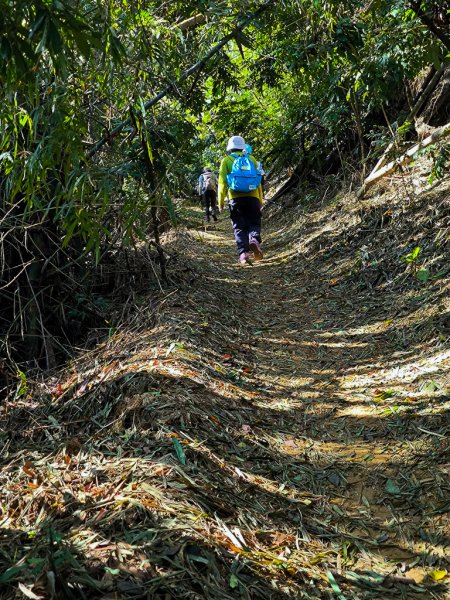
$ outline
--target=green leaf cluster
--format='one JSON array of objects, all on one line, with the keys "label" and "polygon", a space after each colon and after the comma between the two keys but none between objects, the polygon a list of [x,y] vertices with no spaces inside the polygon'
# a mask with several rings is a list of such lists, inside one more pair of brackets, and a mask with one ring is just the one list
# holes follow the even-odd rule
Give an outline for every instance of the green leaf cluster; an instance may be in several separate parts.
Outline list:
[{"label": "green leaf cluster", "polygon": [[[115,248],[132,244],[149,236],[149,212],[165,209],[175,221],[173,198],[191,194],[201,166],[207,164],[217,169],[229,136],[239,134],[245,137],[268,173],[289,166],[323,175],[328,158],[353,164],[353,169],[376,159],[405,102],[403,85],[431,65],[441,64],[448,52],[440,38],[433,34],[407,0],[344,1],[292,0],[175,0],[170,2],[113,0],[105,5],[101,0],[0,0],[0,83],[3,101],[0,105],[0,229],[15,234],[17,244],[4,255],[11,264],[10,277],[15,278],[18,254],[37,266],[24,233],[38,224],[52,242],[43,261],[60,253],[59,261],[97,261]],[[447,154],[436,162],[436,175],[444,169]]]}]

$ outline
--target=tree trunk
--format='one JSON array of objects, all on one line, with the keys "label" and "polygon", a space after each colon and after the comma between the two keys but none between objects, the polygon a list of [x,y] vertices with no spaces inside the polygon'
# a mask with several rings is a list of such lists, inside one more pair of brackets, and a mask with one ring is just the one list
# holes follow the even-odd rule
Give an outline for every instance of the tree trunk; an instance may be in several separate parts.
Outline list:
[{"label": "tree trunk", "polygon": [[357,197],[362,198],[369,187],[370,187],[377,181],[386,175],[390,174],[399,166],[410,162],[415,154],[421,149],[426,147],[442,139],[450,134],[450,122],[444,126],[437,129],[429,136],[424,140],[415,145],[404,154],[398,158],[392,161],[375,173],[373,173],[366,178],[362,187],[357,192]]}]

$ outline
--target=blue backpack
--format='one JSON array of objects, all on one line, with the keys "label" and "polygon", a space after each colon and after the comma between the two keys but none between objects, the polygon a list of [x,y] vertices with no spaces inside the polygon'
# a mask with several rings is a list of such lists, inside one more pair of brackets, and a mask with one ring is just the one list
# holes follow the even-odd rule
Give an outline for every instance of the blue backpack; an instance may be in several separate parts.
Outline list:
[{"label": "blue backpack", "polygon": [[242,156],[235,154],[230,154],[234,159],[231,172],[227,176],[227,182],[230,189],[237,192],[248,192],[256,190],[260,185],[262,176],[257,170],[251,158],[247,156]]}]

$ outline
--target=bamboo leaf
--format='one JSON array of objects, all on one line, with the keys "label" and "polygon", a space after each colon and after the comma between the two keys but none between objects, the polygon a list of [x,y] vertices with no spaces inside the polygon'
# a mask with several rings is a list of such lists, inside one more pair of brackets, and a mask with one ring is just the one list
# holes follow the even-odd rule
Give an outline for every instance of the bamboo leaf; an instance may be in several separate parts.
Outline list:
[{"label": "bamboo leaf", "polygon": [[346,600],[346,599],[335,579],[335,578],[331,571],[327,571],[326,574],[329,582],[333,590],[333,591],[337,596],[339,600]]},{"label": "bamboo leaf", "polygon": [[397,495],[401,493],[401,491],[399,487],[392,479],[388,479],[385,484],[385,488],[386,492],[392,495]]},{"label": "bamboo leaf", "polygon": [[186,457],[184,451],[180,442],[176,437],[172,437],[172,442],[174,446],[178,459],[181,464],[186,465]]}]

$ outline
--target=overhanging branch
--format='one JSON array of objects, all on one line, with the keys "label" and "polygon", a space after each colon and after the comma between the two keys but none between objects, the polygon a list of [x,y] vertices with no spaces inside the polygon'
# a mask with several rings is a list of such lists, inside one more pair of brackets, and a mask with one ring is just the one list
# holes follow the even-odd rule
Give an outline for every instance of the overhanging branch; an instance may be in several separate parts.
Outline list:
[{"label": "overhanging branch", "polygon": [[[247,17],[227,35],[219,42],[204,56],[181,75],[177,81],[172,83],[167,86],[155,96],[144,104],[145,111],[153,106],[175,89],[193,74],[203,68],[208,61],[213,56],[230,41],[234,38],[272,4],[274,4],[275,0],[268,0],[253,13]],[[88,159],[92,158],[102,147],[118,135],[126,126],[130,124],[130,119],[126,119],[118,124],[114,129],[94,144],[87,155]]]},{"label": "overhanging branch", "polygon": [[198,14],[185,20],[175,24],[171,29],[177,28],[183,31],[199,25],[205,23],[207,19],[206,15],[202,14]]}]

